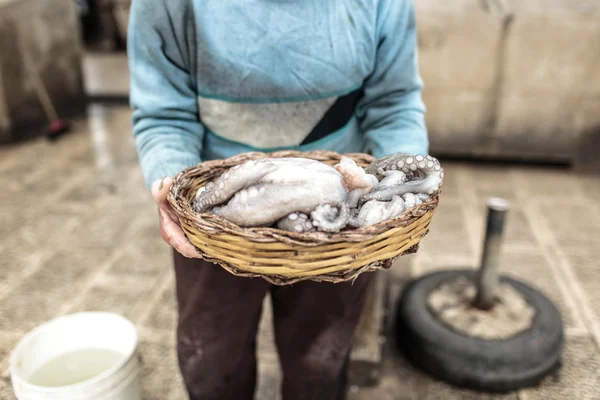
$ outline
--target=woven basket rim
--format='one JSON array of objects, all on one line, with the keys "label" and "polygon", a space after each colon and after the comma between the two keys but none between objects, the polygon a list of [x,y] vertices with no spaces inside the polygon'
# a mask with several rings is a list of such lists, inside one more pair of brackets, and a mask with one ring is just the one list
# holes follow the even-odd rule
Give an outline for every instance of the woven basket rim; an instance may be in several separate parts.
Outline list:
[{"label": "woven basket rim", "polygon": [[414,207],[393,218],[368,226],[331,233],[316,231],[301,233],[283,230],[272,227],[241,227],[221,217],[208,213],[197,213],[192,210],[191,203],[185,196],[179,194],[188,189],[195,177],[201,176],[203,171],[228,168],[253,159],[287,157],[298,157],[316,159],[320,161],[338,161],[343,157],[347,157],[361,161],[365,164],[375,160],[373,156],[363,153],[350,153],[342,154],[332,151],[322,150],[306,151],[302,152],[289,150],[269,153],[261,152],[249,152],[223,159],[203,161],[195,166],[189,167],[178,173],[175,177],[167,198],[179,219],[184,218],[193,223],[196,228],[202,231],[213,233],[223,233],[244,238],[244,240],[260,242],[281,242],[295,245],[308,246],[348,242],[360,242],[372,239],[386,232],[392,227],[399,227],[408,225],[425,214],[429,210],[436,208],[439,202],[439,192],[431,196],[429,200]]}]

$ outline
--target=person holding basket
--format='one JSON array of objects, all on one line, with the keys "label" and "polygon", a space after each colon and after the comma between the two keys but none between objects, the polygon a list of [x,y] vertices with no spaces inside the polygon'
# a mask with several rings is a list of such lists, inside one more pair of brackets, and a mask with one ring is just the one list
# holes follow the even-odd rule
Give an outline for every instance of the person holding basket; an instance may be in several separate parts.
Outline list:
[{"label": "person holding basket", "polygon": [[294,1],[138,0],[132,2],[128,35],[133,132],[145,181],[158,207],[161,237],[173,248],[178,308],[177,347],[180,370],[191,400],[252,400],[256,385],[256,336],[264,298],[269,292],[272,300],[275,339],[283,372],[282,399],[340,400],[346,397],[348,360],[354,332],[359,320],[372,274],[362,274],[352,283],[330,283],[306,281],[286,286],[274,286],[263,280],[237,277],[215,265],[202,260],[193,245],[187,239],[166,197],[177,173],[202,161],[220,159],[251,151],[271,152],[284,149],[303,151],[321,149],[344,153],[366,152],[378,158],[397,153],[427,154],[429,145],[418,63],[416,18],[412,0],[374,0]]}]

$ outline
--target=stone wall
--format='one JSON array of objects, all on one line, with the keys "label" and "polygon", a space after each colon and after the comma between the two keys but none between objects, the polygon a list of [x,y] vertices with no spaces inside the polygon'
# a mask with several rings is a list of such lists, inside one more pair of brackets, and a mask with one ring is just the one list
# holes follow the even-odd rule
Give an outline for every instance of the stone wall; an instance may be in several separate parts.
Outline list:
[{"label": "stone wall", "polygon": [[41,128],[47,126],[48,121],[34,89],[33,82],[26,72],[24,57],[29,57],[37,69],[53,103],[61,117],[65,117],[78,114],[84,105],[83,79],[81,69],[82,48],[80,42],[80,32],[76,10],[76,2],[71,0],[7,0],[0,2],[0,142],[10,142],[38,134]]},{"label": "stone wall", "polygon": [[600,129],[600,19],[600,3],[593,0],[452,0],[414,0],[417,12],[421,72],[426,86],[424,96],[428,110],[427,119],[431,140],[431,149],[433,153],[570,161],[576,156],[582,135],[600,135]]}]

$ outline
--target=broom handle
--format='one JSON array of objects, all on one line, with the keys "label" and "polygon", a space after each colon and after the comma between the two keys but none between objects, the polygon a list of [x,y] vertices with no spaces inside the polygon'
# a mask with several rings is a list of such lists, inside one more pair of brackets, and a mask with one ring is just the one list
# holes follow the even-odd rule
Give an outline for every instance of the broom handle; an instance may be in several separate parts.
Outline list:
[{"label": "broom handle", "polygon": [[51,121],[55,121],[59,119],[56,111],[48,94],[39,74],[32,61],[29,57],[27,53],[24,49],[20,49],[25,63],[25,67],[27,71],[27,74],[32,81],[40,102],[45,111],[46,115]]}]

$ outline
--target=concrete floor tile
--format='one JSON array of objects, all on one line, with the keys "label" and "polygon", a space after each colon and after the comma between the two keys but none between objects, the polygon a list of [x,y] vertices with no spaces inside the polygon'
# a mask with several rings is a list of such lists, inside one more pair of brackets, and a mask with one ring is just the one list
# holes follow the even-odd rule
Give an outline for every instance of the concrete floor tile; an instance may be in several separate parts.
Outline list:
[{"label": "concrete floor tile", "polygon": [[513,186],[510,177],[511,172],[514,168],[506,166],[474,165],[467,165],[464,169],[469,178],[469,182],[473,187],[476,192],[483,194],[488,194],[494,196],[498,196],[502,194],[512,198]]},{"label": "concrete floor tile", "polygon": [[264,299],[261,319],[258,330],[257,339],[257,349],[258,353],[272,361],[277,359],[277,349],[275,343],[275,338],[272,326],[273,322],[272,309],[270,298],[268,295]]},{"label": "concrete floor tile", "polygon": [[592,250],[568,253],[565,256],[569,261],[578,281],[577,283],[582,289],[587,299],[588,304],[592,305],[591,309],[595,318],[595,323],[600,327],[600,311],[597,306],[600,302],[600,250],[596,248]]},{"label": "concrete floor tile", "polygon": [[117,199],[115,195],[117,190],[116,184],[107,179],[104,181],[92,181],[93,177],[91,175],[86,181],[81,184],[74,187],[62,195],[59,200],[60,202],[69,203],[75,203],[91,207],[103,201],[113,201]]},{"label": "concrete floor tile", "polygon": [[165,243],[160,235],[159,226],[158,215],[154,206],[145,209],[138,214],[138,222],[127,239],[128,253],[133,257],[142,261],[156,265],[162,265],[163,270],[166,268],[172,268],[172,248]]},{"label": "concrete floor tile", "polygon": [[14,395],[9,377],[1,376],[0,377],[0,399],[5,400],[16,400],[16,397]]},{"label": "concrete floor tile", "polygon": [[139,246],[129,247],[112,263],[107,272],[108,275],[116,277],[131,277],[145,279],[152,278],[156,278],[166,270],[172,268],[170,254],[165,246],[162,252],[149,255],[139,251]]},{"label": "concrete floor tile", "polygon": [[[534,234],[530,226],[527,215],[516,201],[509,200],[510,204],[510,208],[507,214],[505,222],[503,241],[508,245],[515,245],[521,247],[525,247],[536,248],[538,244]],[[468,218],[471,220],[477,245],[476,251],[478,255],[481,250],[484,243],[487,218],[487,201],[490,196],[480,198],[477,209],[468,209]],[[509,199],[508,197],[502,195],[502,198]]]},{"label": "concrete floor tile", "polygon": [[556,377],[548,377],[544,383],[537,389],[530,389],[525,391],[528,400],[533,400],[600,399],[600,356],[597,351],[591,350],[594,346],[590,339],[586,337],[579,337],[575,338],[567,338],[567,345],[564,352],[562,369]]},{"label": "concrete floor tile", "polygon": [[42,262],[38,270],[18,284],[9,295],[0,302],[0,326],[7,330],[20,332],[27,330],[56,316],[62,306],[78,293],[95,266],[94,263],[80,256],[74,256],[70,254],[57,254],[46,261]]},{"label": "concrete floor tile", "polygon": [[508,200],[514,206],[517,201],[515,191],[511,188],[504,188],[504,187],[496,189],[487,187],[482,189],[477,188],[474,190],[476,195],[477,203],[484,208],[489,198],[502,198]]},{"label": "concrete floor tile", "polygon": [[80,303],[70,310],[70,312],[91,311],[96,311],[111,312],[119,314],[129,319],[133,318],[132,312],[137,302],[143,299],[146,292],[146,287],[131,287],[126,290],[115,290],[109,287],[94,286],[87,292]]},{"label": "concrete floor tile", "polygon": [[577,204],[558,204],[547,201],[538,203],[539,210],[543,215],[559,245],[566,248],[595,247],[598,242],[598,235],[600,232],[600,214],[594,212],[590,212],[587,205]]},{"label": "concrete floor tile", "polygon": [[533,248],[537,247],[538,244],[529,224],[527,215],[523,210],[517,207],[511,207],[507,216],[504,237],[504,242],[508,244],[517,244],[521,246],[529,246]]},{"label": "concrete floor tile", "polygon": [[348,400],[369,400],[373,399],[382,400],[517,400],[516,394],[500,395],[489,395],[458,389],[432,379],[428,376],[414,369],[392,344],[387,344],[385,352],[383,374],[378,386],[370,388],[365,387],[359,388],[353,388],[349,391]]},{"label": "concrete floor tile", "polygon": [[280,389],[282,381],[282,376],[279,369],[279,365],[275,362],[269,361],[264,361],[258,363],[258,371],[257,386],[255,396],[255,400],[280,400],[281,398]]},{"label": "concrete floor tile", "polygon": [[27,236],[29,242],[33,242],[37,248],[53,248],[62,242],[68,241],[73,229],[81,224],[83,217],[81,210],[53,208],[37,216],[32,217],[23,227],[23,236]]},{"label": "concrete floor tile", "polygon": [[588,175],[584,176],[579,176],[579,186],[583,193],[586,200],[590,200],[594,202],[598,206],[600,206],[600,175]]},{"label": "concrete floor tile", "polygon": [[16,237],[12,237],[2,242],[0,249],[0,282],[10,285],[14,285],[20,277],[24,270],[30,268],[35,268],[39,263],[41,259],[41,255],[36,247],[17,239]]},{"label": "concrete floor tile", "polygon": [[141,378],[144,400],[183,400],[187,398],[187,394],[184,389],[183,383],[180,376],[175,349],[173,347],[151,343],[141,342],[139,348],[140,354],[142,355]]},{"label": "concrete floor tile", "polygon": [[469,236],[464,219],[462,206],[458,204],[441,202],[433,217],[430,227],[430,231],[422,240],[422,250],[435,254],[471,254],[472,249],[469,240]]},{"label": "concrete floor tile", "polygon": [[477,266],[472,256],[456,255],[458,256],[445,255],[434,257],[422,257],[417,260],[415,265],[416,276],[419,276],[437,271],[455,269],[473,269]]},{"label": "concrete floor tile", "polygon": [[[9,358],[12,351],[17,344],[21,338],[21,335],[13,334],[6,335],[6,332],[0,332],[0,377],[3,376],[4,370],[8,368],[9,364]],[[0,400],[4,398],[0,396]]]},{"label": "concrete floor tile", "polygon": [[122,245],[122,241],[127,239],[127,230],[132,224],[135,216],[120,209],[115,204],[109,205],[108,204],[100,208],[96,208],[93,212],[81,219],[81,221],[72,231],[73,236],[77,237],[76,248],[85,246],[87,251],[93,251],[97,248],[100,253],[108,252]]},{"label": "concrete floor tile", "polygon": [[573,196],[578,197],[582,195],[582,191],[576,175],[572,172],[566,169],[558,168],[533,168],[525,169],[519,169],[519,175],[524,178],[524,182],[527,186],[527,190],[534,196],[539,197],[544,197],[557,200],[560,199],[567,200]]},{"label": "concrete floor tile", "polygon": [[159,300],[154,307],[149,313],[144,323],[145,326],[151,329],[167,330],[172,331],[176,328],[177,322],[177,305],[173,286],[163,292]]},{"label": "concrete floor tile", "polygon": [[558,308],[563,318],[563,322],[566,328],[581,328],[584,326],[580,316],[571,304],[570,300],[565,297],[564,291],[569,291],[565,286],[561,287],[560,277],[555,276],[551,268],[541,253],[519,253],[503,252],[500,268],[500,272],[507,275],[523,281],[525,283],[543,292]]}]

